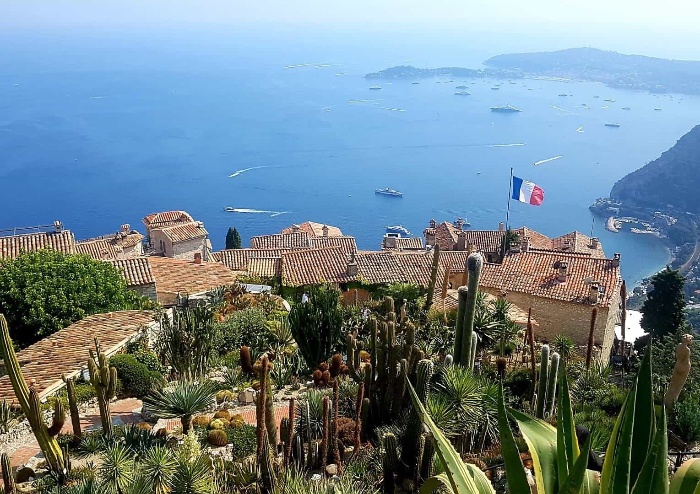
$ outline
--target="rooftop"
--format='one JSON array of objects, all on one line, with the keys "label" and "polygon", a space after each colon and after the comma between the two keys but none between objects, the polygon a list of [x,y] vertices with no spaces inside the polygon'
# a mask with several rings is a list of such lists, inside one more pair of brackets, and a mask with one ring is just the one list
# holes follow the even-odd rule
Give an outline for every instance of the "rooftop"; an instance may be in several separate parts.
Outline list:
[{"label": "rooftop", "polygon": [[143,218],[144,225],[150,229],[162,228],[178,224],[193,222],[195,221],[186,211],[168,211],[166,212],[152,213]]},{"label": "rooftop", "polygon": [[128,233],[118,233],[93,239],[81,240],[76,243],[76,252],[80,254],[84,254],[98,260],[106,260],[119,259],[125,249],[131,249],[140,243],[144,237],[136,231]]},{"label": "rooftop", "polygon": [[422,250],[424,249],[422,237],[387,237],[385,236],[383,240],[382,247],[385,250]]},{"label": "rooftop", "polygon": [[230,285],[236,282],[236,277],[230,269],[218,262],[200,262],[152,256],[147,258],[150,265],[152,275],[156,282],[158,300],[161,304],[168,305],[174,304],[178,293],[185,295],[192,295],[206,292],[220,286]]},{"label": "rooftop", "polygon": [[212,259],[216,262],[222,263],[230,269],[234,271],[244,271],[248,270],[248,266],[250,259],[257,258],[280,258],[282,253],[291,251],[293,249],[258,249],[247,248],[243,249],[230,249],[212,253]]},{"label": "rooftop", "polygon": [[347,275],[348,256],[340,246],[317,249],[303,249],[282,253],[281,260],[281,276],[283,285],[292,287],[296,286],[311,285],[326,283],[343,283],[355,279]]},{"label": "rooftop", "polygon": [[129,287],[138,286],[143,286],[152,284],[156,281],[153,275],[148,257],[137,257],[131,258],[110,261],[114,266],[121,271]]},{"label": "rooftop", "polygon": [[[139,333],[141,328],[153,322],[153,313],[148,311],[122,311],[89,316],[67,327],[20,351],[17,354],[23,374],[28,385],[36,390],[41,398],[51,394],[63,386],[62,375],[73,376],[86,367],[90,349],[94,347],[94,336],[98,337],[102,349],[108,356],[114,354],[130,339]],[[0,378],[0,398],[12,402],[16,399],[9,376],[5,375]]]},{"label": "rooftop", "polygon": [[162,232],[172,243],[185,242],[194,239],[204,238],[208,236],[208,233],[201,222],[188,222],[160,228],[159,228]]},{"label": "rooftop", "polygon": [[311,236],[317,236],[319,237],[324,236],[324,227],[327,228],[326,236],[343,236],[341,230],[337,227],[329,225],[325,225],[317,222],[308,221],[303,223],[285,228],[281,231],[281,234],[287,234],[299,232],[304,232]]},{"label": "rooftop", "polygon": [[60,231],[40,232],[0,237],[0,259],[11,259],[15,258],[24,252],[32,252],[44,249],[52,249],[67,254],[76,254],[75,238],[72,232],[65,230]]},{"label": "rooftop", "polygon": [[355,237],[351,236],[319,236],[315,237],[309,237],[310,248],[320,248],[337,246],[343,249],[343,251],[350,255],[353,252],[357,252],[357,247]]},{"label": "rooftop", "polygon": [[257,236],[252,237],[250,244],[252,249],[291,248],[307,248],[311,247],[310,237],[308,233],[304,232],[297,232],[293,233],[289,233]]}]

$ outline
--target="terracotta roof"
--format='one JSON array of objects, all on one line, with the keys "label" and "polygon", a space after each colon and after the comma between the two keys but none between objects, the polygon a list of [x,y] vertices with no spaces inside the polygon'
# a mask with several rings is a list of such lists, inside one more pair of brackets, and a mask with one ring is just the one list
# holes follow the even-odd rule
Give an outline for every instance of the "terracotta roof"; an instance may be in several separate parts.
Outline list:
[{"label": "terracotta roof", "polygon": [[436,225],[435,232],[435,240],[442,250],[453,250],[458,238],[458,234],[461,230],[457,229],[452,223],[447,222],[443,222]]},{"label": "terracotta roof", "polygon": [[469,253],[468,251],[440,251],[440,263],[445,266],[449,265],[451,272],[455,273],[460,272],[464,272],[466,263]]},{"label": "terracotta roof", "polygon": [[589,237],[577,231],[574,231],[552,239],[552,250],[568,251],[578,253],[585,253],[598,258],[605,258],[601,243],[598,241],[596,247],[593,246],[591,237]]},{"label": "terracotta roof", "polygon": [[[434,253],[426,251],[418,253],[416,252],[374,251],[358,253],[356,258],[358,266],[358,278],[364,282],[370,284],[399,283],[411,283],[426,287],[429,283]],[[445,267],[441,262],[438,272],[438,283],[440,283],[444,274]]]},{"label": "terracotta roof", "polygon": [[150,264],[148,257],[136,257],[134,258],[130,258],[110,261],[112,264],[121,271],[129,287],[136,286],[142,286],[155,283]]},{"label": "terracotta roof", "polygon": [[292,225],[282,230],[280,234],[286,234],[298,232],[304,232],[312,236],[323,236],[324,234],[323,230],[324,226],[328,228],[327,235],[330,236],[341,236],[343,235],[340,229],[334,226],[308,221],[297,225]]},{"label": "terracotta roof", "polygon": [[196,294],[206,292],[217,287],[236,283],[236,277],[230,269],[218,262],[203,262],[199,264],[192,261],[153,256],[148,258],[153,276],[156,282],[158,301],[163,304],[173,304],[177,293],[186,294]]},{"label": "terracotta roof", "polygon": [[118,252],[114,245],[110,241],[103,239],[95,240],[80,242],[76,243],[76,253],[86,255],[98,260],[107,260],[116,259],[118,256]]},{"label": "terracotta roof", "polygon": [[326,237],[320,236],[309,237],[310,245],[311,248],[319,248],[336,246],[340,247],[348,254],[353,252],[357,252],[357,245],[354,237],[350,236],[328,236]]},{"label": "terracotta roof", "polygon": [[208,236],[208,233],[201,222],[190,222],[186,223],[180,224],[162,228],[158,228],[171,242],[175,243],[188,241],[193,239],[204,238]]},{"label": "terracotta roof", "polygon": [[282,284],[289,287],[330,283],[340,283],[347,282],[353,279],[347,275],[348,256],[339,246],[319,249],[301,249],[283,253],[281,262]]},{"label": "terracotta roof", "polygon": [[467,248],[471,243],[476,251],[490,253],[498,253],[502,248],[502,242],[506,232],[497,230],[464,230],[463,233],[465,237],[465,248]]},{"label": "terracotta roof", "polygon": [[256,236],[251,238],[251,248],[256,249],[283,248],[308,248],[311,246],[309,234],[305,232],[298,232],[294,233],[279,234]]},{"label": "terracotta roof", "polygon": [[[589,281],[599,282],[601,287],[600,306],[607,307],[619,289],[621,281],[619,267],[613,266],[613,260],[596,258],[588,255],[530,251],[526,252],[507,254],[501,264],[484,264],[480,285],[495,289],[529,294],[535,296],[571,302],[588,303]],[[565,283],[557,282],[557,263],[565,260],[568,264],[568,277]]]},{"label": "terracotta roof", "polygon": [[24,235],[20,235],[0,237],[0,259],[12,259],[24,252],[33,252],[39,250],[49,248],[67,254],[73,254],[76,252],[74,235],[69,230],[64,230],[60,232],[51,232],[35,233]]},{"label": "terracotta roof", "polygon": [[[424,250],[423,242],[422,238],[418,237],[412,237],[408,238],[404,237],[399,237],[395,238],[389,237],[385,237],[383,243],[382,248],[385,250]],[[393,243],[393,247],[388,246],[388,242]]]},{"label": "terracotta roof", "polygon": [[[86,368],[90,349],[94,347],[94,336],[98,337],[102,349],[108,356],[116,352],[131,338],[139,333],[141,328],[153,322],[153,313],[148,311],[122,311],[89,316],[53,334],[17,353],[18,358],[26,381],[38,391],[40,399],[51,394],[63,386],[61,377],[64,373],[69,376],[77,374],[82,368]],[[9,376],[0,376],[0,399],[5,399],[11,402],[16,400]]]},{"label": "terracotta roof", "polygon": [[216,262],[222,263],[230,269],[234,271],[246,271],[251,258],[279,258],[283,252],[288,252],[293,249],[256,249],[246,248],[244,249],[230,249],[212,253],[212,259]]},{"label": "terracotta roof", "polygon": [[281,275],[281,256],[279,257],[254,257],[249,260],[247,268],[248,273],[267,278],[278,277]]},{"label": "terracotta roof", "polygon": [[552,240],[548,237],[538,232],[527,227],[521,227],[513,230],[518,236],[521,241],[525,237],[530,237],[530,247],[538,249],[545,249],[547,250],[552,249]]},{"label": "terracotta roof", "polygon": [[178,224],[193,222],[194,220],[187,212],[183,211],[166,211],[168,212],[153,213],[146,216],[143,220],[144,224],[151,229],[158,228],[162,228]]},{"label": "terracotta roof", "polygon": [[[521,326],[527,326],[528,316],[527,310],[525,310],[511,303],[508,315],[512,321]],[[444,304],[446,311],[458,309],[458,289],[448,289]],[[437,293],[431,308],[434,310],[442,311],[443,307],[443,300]],[[486,292],[483,292],[487,302],[495,301],[497,297]],[[535,327],[540,326],[533,317],[531,321]]]}]

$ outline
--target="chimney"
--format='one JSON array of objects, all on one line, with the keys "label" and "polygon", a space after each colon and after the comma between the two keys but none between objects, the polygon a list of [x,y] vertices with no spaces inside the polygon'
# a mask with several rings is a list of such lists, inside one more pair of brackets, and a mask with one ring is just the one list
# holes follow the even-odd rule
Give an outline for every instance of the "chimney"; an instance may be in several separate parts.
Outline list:
[{"label": "chimney", "polygon": [[566,238],[563,241],[562,251],[563,250],[569,250],[570,248],[570,243],[571,245],[570,239]]},{"label": "chimney", "polygon": [[121,224],[120,232],[125,234],[129,234],[131,230],[130,225],[128,224],[123,224],[122,226]]},{"label": "chimney", "polygon": [[57,233],[61,233],[63,230],[63,226],[61,221],[57,220],[53,222],[54,232]]},{"label": "chimney", "polygon": [[457,241],[455,249],[457,251],[462,251],[466,250],[466,233],[462,231],[460,231],[457,236]]},{"label": "chimney", "polygon": [[458,217],[455,223],[455,227],[459,230],[461,231],[463,227],[464,223],[464,220],[460,217]]},{"label": "chimney", "polygon": [[568,262],[566,261],[559,261],[557,264],[557,270],[558,268],[557,277],[557,281],[563,283],[567,281],[568,273]]},{"label": "chimney", "polygon": [[388,235],[384,237],[383,247],[388,249],[392,249],[396,248],[396,238],[397,237]]},{"label": "chimney", "polygon": [[351,256],[347,266],[347,276],[352,277],[356,277],[358,273],[358,267],[355,258],[355,253],[354,250],[351,254]]},{"label": "chimney", "polygon": [[300,230],[300,226],[296,224],[293,224],[292,227],[292,231],[294,232],[298,232]]},{"label": "chimney", "polygon": [[328,233],[329,229],[328,229],[327,225],[323,225],[322,229],[323,237],[328,237]]},{"label": "chimney", "polygon": [[621,254],[619,253],[615,253],[612,260],[612,266],[615,267],[619,267],[620,265]]},{"label": "chimney", "polygon": [[501,232],[505,231],[505,226],[503,222],[499,222],[498,229],[499,232]]},{"label": "chimney", "polygon": [[593,282],[590,284],[589,293],[589,302],[593,305],[597,304],[599,300],[600,290],[600,284],[597,282]]},{"label": "chimney", "polygon": [[198,252],[194,254],[194,263],[197,264],[197,265],[202,264],[202,254]]},{"label": "chimney", "polygon": [[429,227],[432,228],[436,228],[436,221],[433,219],[432,218],[429,222]]},{"label": "chimney", "polygon": [[523,236],[520,243],[521,243],[521,251],[524,252],[529,252],[530,246],[530,237],[528,236]]},{"label": "chimney", "polygon": [[596,237],[592,237],[590,247],[593,249],[597,249],[599,245],[599,239]]}]

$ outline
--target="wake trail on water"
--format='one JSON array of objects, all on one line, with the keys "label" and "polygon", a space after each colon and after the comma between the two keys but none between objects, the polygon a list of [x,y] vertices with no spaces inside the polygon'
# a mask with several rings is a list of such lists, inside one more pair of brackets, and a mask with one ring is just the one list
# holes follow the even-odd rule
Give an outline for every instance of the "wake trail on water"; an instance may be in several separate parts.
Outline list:
[{"label": "wake trail on water", "polygon": [[542,160],[533,163],[533,166],[536,166],[552,161],[562,158],[561,154],[560,156],[557,156]]},{"label": "wake trail on water", "polygon": [[504,147],[509,147],[524,146],[527,144],[525,143],[514,143],[510,144],[492,144],[487,146],[495,148]]},{"label": "wake trail on water", "polygon": [[288,211],[280,211],[262,210],[246,208],[236,208],[228,207],[224,210],[228,212],[247,214],[269,214],[272,218],[284,214],[291,213]]},{"label": "wake trail on water", "polygon": [[262,165],[264,166],[259,166],[251,167],[235,171],[233,174],[229,175],[229,178],[233,178],[238,176],[248,171],[259,169],[268,168],[272,166],[270,165]]}]

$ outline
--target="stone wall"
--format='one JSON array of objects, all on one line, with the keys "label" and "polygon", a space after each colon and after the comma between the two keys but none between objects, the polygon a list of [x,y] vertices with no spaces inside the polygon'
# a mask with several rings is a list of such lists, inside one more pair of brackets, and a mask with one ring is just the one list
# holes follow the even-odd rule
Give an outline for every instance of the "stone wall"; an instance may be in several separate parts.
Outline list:
[{"label": "stone wall", "polygon": [[146,297],[154,301],[157,301],[157,297],[156,284],[152,282],[151,284],[139,286],[133,286],[128,288],[138,293],[141,297]]},{"label": "stone wall", "polygon": [[204,248],[205,240],[202,238],[198,238],[176,243],[172,243],[168,237],[160,230],[153,230],[151,233],[151,244],[156,253],[162,254],[166,257],[185,260],[194,260],[195,253],[200,253],[204,256]]},{"label": "stone wall", "polygon": [[[508,292],[507,300],[526,311],[532,307],[532,316],[540,326],[535,328],[535,336],[540,340],[552,343],[555,337],[559,334],[565,335],[571,338],[577,346],[587,347],[591,316],[593,306],[579,303],[571,303],[514,292]],[[602,348],[600,354],[602,361],[607,363],[614,339],[614,327],[617,320],[617,307],[619,303],[619,295],[613,298],[610,308],[598,307],[598,315],[594,335],[594,344]],[[481,288],[493,295],[498,296],[498,290]]]}]

